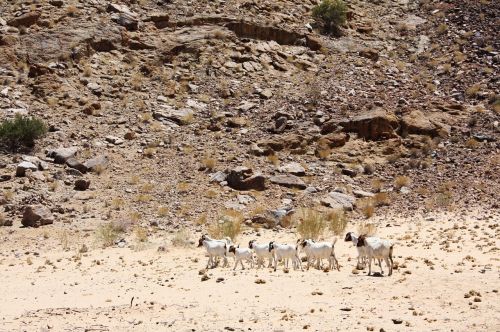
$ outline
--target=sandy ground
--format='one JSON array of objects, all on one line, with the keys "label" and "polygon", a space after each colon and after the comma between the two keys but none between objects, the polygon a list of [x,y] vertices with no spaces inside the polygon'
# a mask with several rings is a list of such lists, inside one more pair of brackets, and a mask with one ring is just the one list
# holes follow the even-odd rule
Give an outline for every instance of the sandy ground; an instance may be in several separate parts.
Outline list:
[{"label": "sandy ground", "polygon": [[[158,246],[168,242],[167,237],[152,237],[149,243],[140,248],[115,248],[101,249],[91,246],[92,237],[78,236],[79,241],[89,242],[90,251],[79,255],[75,249],[63,250],[55,236],[46,235],[55,228],[1,230],[0,282],[0,331],[191,331],[286,331],[307,329],[319,331],[500,331],[500,320],[498,234],[499,213],[477,212],[469,216],[444,214],[406,220],[393,218],[380,219],[378,235],[394,240],[397,244],[394,251],[397,268],[392,277],[380,276],[367,277],[366,270],[354,275],[356,249],[349,243],[339,241],[335,248],[342,270],[328,272],[312,269],[308,271],[260,269],[233,270],[233,258],[230,267],[208,270],[209,279],[202,282],[199,271],[205,267],[206,259],[203,248],[175,248],[167,246],[167,252],[158,252]],[[262,231],[259,238],[251,229],[238,240],[243,244],[254,237],[263,242],[273,239],[292,242],[298,238],[291,232]],[[266,283],[256,284],[256,279],[263,279]],[[351,224],[347,230],[356,230]],[[193,233],[193,240],[200,236]]]}]

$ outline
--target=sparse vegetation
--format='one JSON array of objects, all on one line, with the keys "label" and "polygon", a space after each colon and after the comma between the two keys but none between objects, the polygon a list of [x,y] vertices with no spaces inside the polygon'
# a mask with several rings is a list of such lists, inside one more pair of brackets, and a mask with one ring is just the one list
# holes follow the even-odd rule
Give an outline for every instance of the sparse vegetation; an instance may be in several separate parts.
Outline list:
[{"label": "sparse vegetation", "polygon": [[188,247],[190,244],[190,238],[189,233],[185,228],[178,230],[174,235],[172,239],[172,245],[176,247]]},{"label": "sparse vegetation", "polygon": [[169,210],[168,208],[164,206],[160,206],[159,208],[158,206],[158,211],[157,213],[159,217],[166,217],[168,214]]},{"label": "sparse vegetation", "polygon": [[317,240],[324,232],[328,224],[328,222],[325,214],[321,212],[311,208],[302,208],[297,211],[294,215],[294,222],[297,226],[297,231],[303,239],[310,239]]},{"label": "sparse vegetation", "polygon": [[146,228],[140,226],[136,226],[135,228],[134,226],[134,234],[137,242],[142,243],[144,243],[148,241],[148,232]]},{"label": "sparse vegetation", "polygon": [[97,240],[101,243],[103,247],[108,247],[114,245],[118,239],[126,230],[123,225],[115,222],[110,222],[98,226],[96,230],[96,234]]},{"label": "sparse vegetation", "polygon": [[397,176],[394,180],[394,185],[396,189],[400,189],[400,188],[408,186],[411,182],[410,178],[406,176]]},{"label": "sparse vegetation", "polygon": [[345,3],[341,0],[322,0],[321,3],[313,8],[312,13],[313,18],[320,23],[327,32],[332,32],[338,34],[341,25],[345,24],[347,17],[347,9]]},{"label": "sparse vegetation", "polygon": [[377,231],[377,227],[375,224],[368,222],[364,222],[360,224],[359,224],[357,228],[357,233],[361,235],[372,236],[376,235]]},{"label": "sparse vegetation", "polygon": [[206,157],[207,158],[203,158],[202,161],[201,161],[204,167],[209,170],[213,170],[214,169],[216,164],[216,160],[214,158]]},{"label": "sparse vegetation", "polygon": [[340,209],[336,209],[327,213],[327,217],[326,215],[329,230],[333,232],[334,234],[338,236],[342,235],[346,227],[349,220],[347,215],[344,211]]},{"label": "sparse vegetation", "polygon": [[370,218],[374,215],[375,209],[375,204],[376,204],[373,198],[362,198],[364,199],[360,199],[357,203],[357,208],[361,211],[365,218]]},{"label": "sparse vegetation", "polygon": [[234,241],[241,232],[242,228],[242,223],[244,218],[241,212],[234,210],[230,209],[223,212],[218,221],[214,223],[209,227],[208,231],[209,235],[215,238],[220,238],[229,237]]},{"label": "sparse vegetation", "polygon": [[47,127],[43,121],[35,117],[29,117],[17,114],[13,120],[4,120],[0,125],[0,142],[8,146],[10,149],[15,150],[21,146],[24,146],[30,148],[34,146],[35,140],[40,138],[47,133]]}]

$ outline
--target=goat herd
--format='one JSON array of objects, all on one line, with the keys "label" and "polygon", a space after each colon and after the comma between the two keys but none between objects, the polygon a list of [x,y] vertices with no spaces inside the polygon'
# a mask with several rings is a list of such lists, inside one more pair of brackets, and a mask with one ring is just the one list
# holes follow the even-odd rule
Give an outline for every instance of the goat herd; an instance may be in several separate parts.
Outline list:
[{"label": "goat herd", "polygon": [[[291,261],[294,269],[302,269],[302,261],[299,255],[301,250],[306,254],[307,270],[314,261],[317,269],[322,269],[322,260],[326,259],[329,265],[329,269],[335,268],[340,271],[339,264],[335,256],[334,250],[336,239],[331,242],[318,242],[308,239],[303,240],[299,239],[296,244],[281,244],[274,241],[267,243],[256,243],[256,240],[250,241],[247,248],[242,248],[235,246],[229,238],[219,239],[213,239],[206,235],[201,236],[198,247],[204,246],[208,254],[208,259],[207,268],[216,268],[219,258],[224,260],[223,268],[228,265],[227,255],[234,255],[235,263],[233,270],[237,268],[239,262],[244,270],[243,260],[250,262],[252,269],[254,265],[254,253],[257,260],[257,268],[261,268],[267,258],[269,262],[268,267],[273,267],[275,272],[279,261],[284,261],[285,268],[288,268],[289,261]],[[394,244],[390,241],[371,236],[361,235],[357,236],[354,232],[348,232],[345,237],[345,242],[352,242],[356,247],[358,251],[358,265],[364,265],[368,261],[369,271],[368,275],[371,275],[371,264],[373,259],[377,259],[382,275],[383,271],[381,262],[384,260],[389,269],[389,276],[392,276],[393,265],[393,261],[392,257]]]}]

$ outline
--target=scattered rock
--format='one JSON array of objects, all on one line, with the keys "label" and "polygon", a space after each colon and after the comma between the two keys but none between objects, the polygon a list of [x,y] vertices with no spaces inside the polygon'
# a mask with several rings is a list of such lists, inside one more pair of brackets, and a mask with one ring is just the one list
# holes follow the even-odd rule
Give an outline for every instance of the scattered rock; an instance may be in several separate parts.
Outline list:
[{"label": "scattered rock", "polygon": [[396,324],[402,324],[403,320],[399,319],[392,319],[393,323]]},{"label": "scattered rock", "polygon": [[172,121],[179,125],[187,124],[192,116],[193,118],[194,112],[190,109],[185,108],[181,109],[176,109],[170,106],[166,105],[161,105],[161,109],[153,112],[153,116],[156,120],[164,122]]},{"label": "scattered rock", "polygon": [[84,191],[88,189],[90,185],[90,180],[80,179],[79,179],[75,181],[75,184],[74,189],[80,191]]},{"label": "scattered rock", "polygon": [[107,156],[103,155],[96,157],[88,160],[83,164],[88,170],[97,171],[106,167],[107,167],[109,161],[108,160]]},{"label": "scattered rock", "polygon": [[60,148],[53,150],[48,151],[47,156],[47,157],[52,158],[53,158],[55,163],[59,164],[63,164],[70,158],[74,158],[78,150],[76,147],[71,147],[69,148]]},{"label": "scattered rock", "polygon": [[66,160],[66,165],[71,168],[77,170],[82,173],[84,174],[88,171],[87,167],[80,162],[75,158],[70,158]]},{"label": "scattered rock", "polygon": [[240,166],[230,171],[227,177],[227,182],[230,187],[237,190],[257,190],[261,191],[266,189],[265,184],[265,177],[260,174],[253,174],[252,170],[246,167]]},{"label": "scattered rock", "polygon": [[40,205],[36,205],[32,206],[25,206],[22,221],[22,225],[26,227],[39,227],[45,225],[52,224],[54,221],[52,214],[48,208]]},{"label": "scattered rock", "polygon": [[280,172],[289,173],[298,176],[304,176],[305,174],[305,169],[303,166],[296,162],[293,162],[286,164],[278,169]]},{"label": "scattered rock", "polygon": [[353,210],[356,200],[354,196],[337,192],[331,192],[320,200],[321,204],[325,205],[325,206],[334,208],[335,209]]},{"label": "scattered rock", "polygon": [[278,176],[273,176],[270,178],[270,182],[289,188],[306,189],[307,185],[303,182],[303,180],[296,176],[292,175],[276,175]]},{"label": "scattered rock", "polygon": [[38,167],[34,164],[30,162],[26,161],[22,161],[24,162],[19,163],[16,168],[16,176],[19,177],[23,177],[27,174],[26,173],[27,170],[36,171],[38,170]]},{"label": "scattered rock", "polygon": [[339,125],[343,127],[345,131],[357,133],[359,137],[371,140],[377,140],[393,138],[397,138],[396,132],[399,127],[399,120],[394,114],[381,109],[375,109],[354,118],[340,122]]},{"label": "scattered rock", "polygon": [[11,26],[17,27],[21,26],[28,27],[36,23],[40,17],[41,13],[37,11],[32,11],[30,12],[29,12],[14,18],[8,21],[7,24]]}]

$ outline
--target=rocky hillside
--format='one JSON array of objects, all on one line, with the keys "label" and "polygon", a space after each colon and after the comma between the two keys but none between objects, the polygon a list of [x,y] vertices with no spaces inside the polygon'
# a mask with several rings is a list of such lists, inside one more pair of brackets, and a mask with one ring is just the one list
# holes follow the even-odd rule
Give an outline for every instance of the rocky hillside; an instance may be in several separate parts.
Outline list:
[{"label": "rocky hillside", "polygon": [[301,206],[319,206],[325,209],[346,209],[354,217],[393,212],[401,214],[443,209],[497,209],[500,188],[499,119],[499,1],[348,1],[348,19],[339,37],[324,35],[310,14],[317,1],[277,1],[257,0],[211,1],[154,0],[103,1],[25,0],[0,3],[0,119],[5,120],[19,113],[40,117],[49,125],[49,133],[31,150],[3,150],[0,156],[1,200],[4,224],[36,226],[53,222],[74,227],[93,227],[105,220],[130,220],[150,231],[157,228],[171,230],[185,226],[203,228],[227,210],[239,210],[248,224],[279,225],[283,216]]}]

